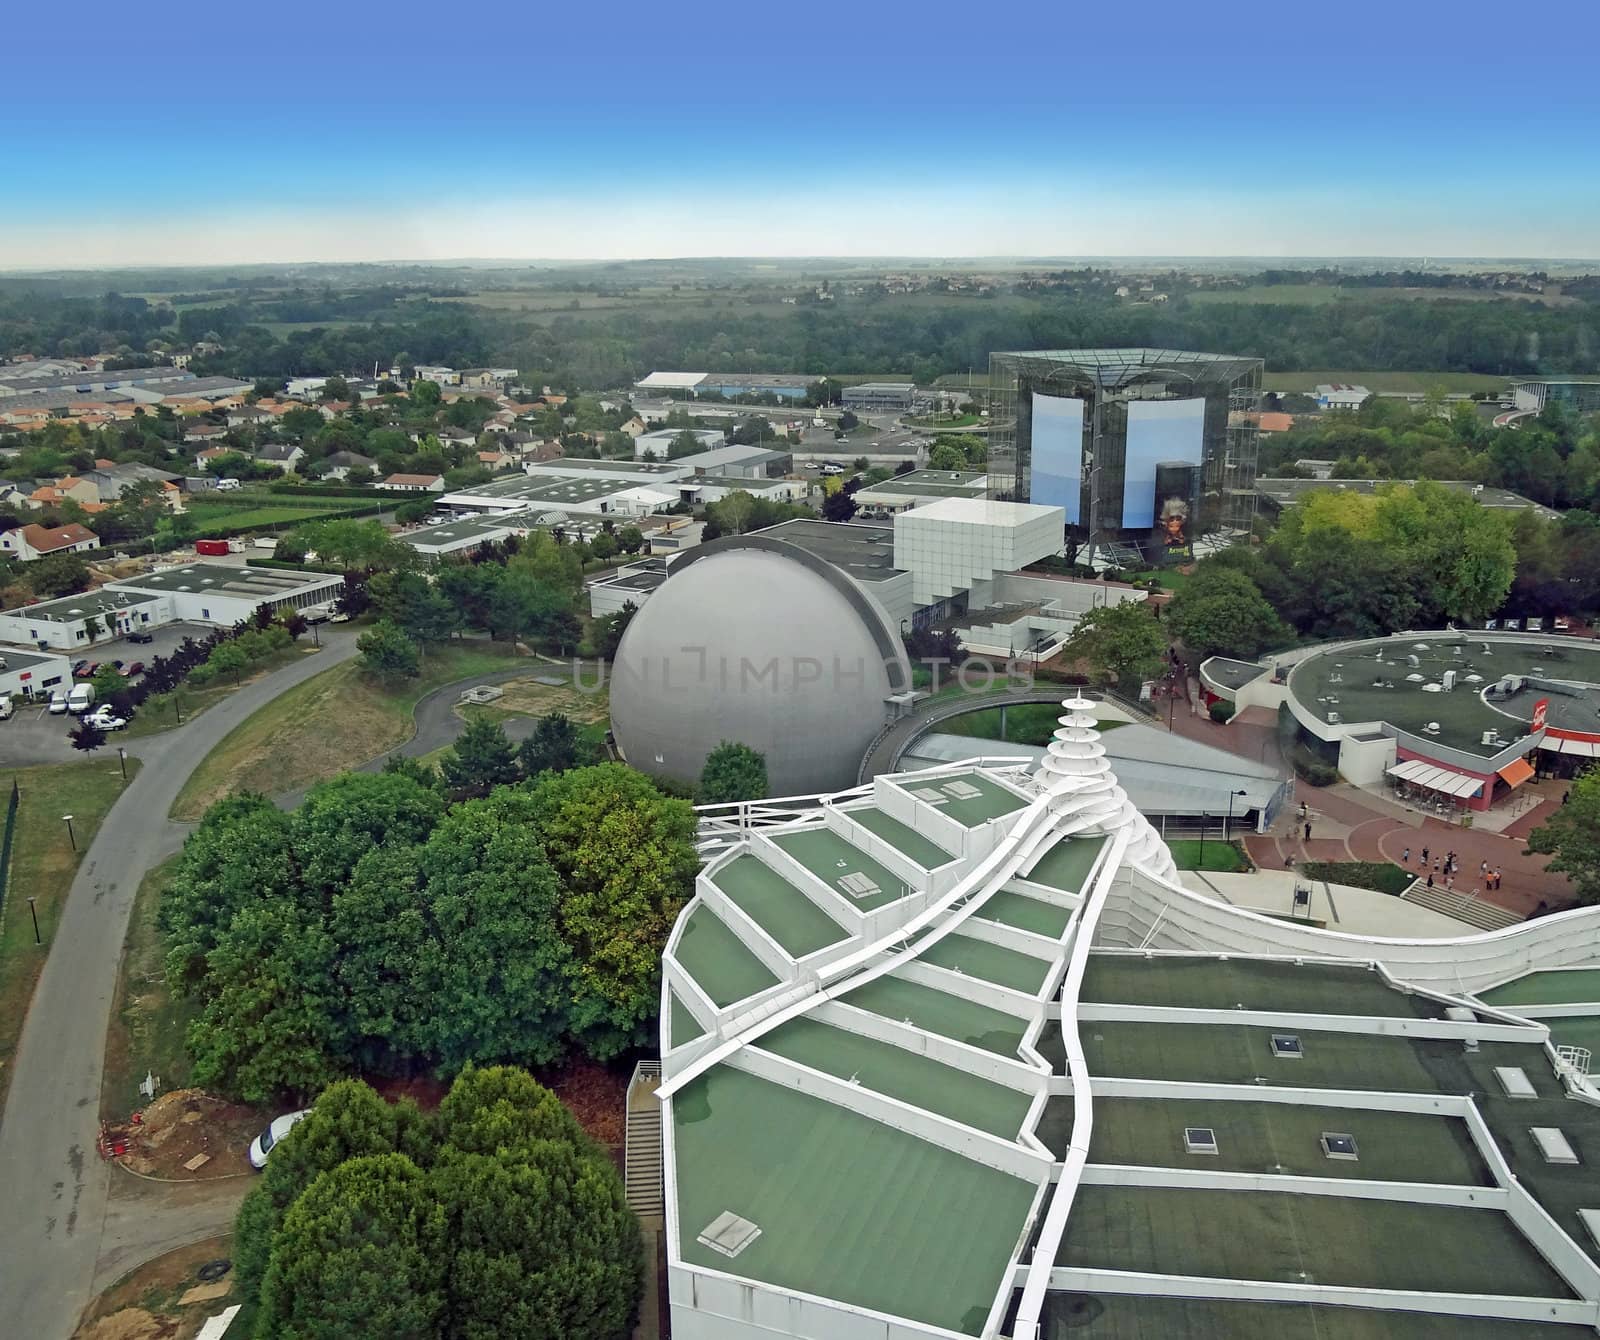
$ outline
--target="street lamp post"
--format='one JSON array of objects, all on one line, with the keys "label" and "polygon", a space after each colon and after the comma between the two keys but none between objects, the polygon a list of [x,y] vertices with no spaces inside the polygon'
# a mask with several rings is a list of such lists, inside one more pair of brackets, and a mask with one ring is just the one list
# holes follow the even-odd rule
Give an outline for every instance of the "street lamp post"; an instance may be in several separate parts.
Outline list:
[{"label": "street lamp post", "polygon": [[74,852],[76,851],[75,835],[72,824],[73,815],[69,814],[61,816],[66,825],[69,836],[69,841]]},{"label": "street lamp post", "polygon": [[1247,795],[1246,789],[1230,790],[1228,815],[1225,830],[1225,841],[1231,841],[1231,824],[1234,801],[1236,797]]},{"label": "street lamp post", "polygon": [[1209,816],[1207,812],[1202,812],[1199,845],[1199,857],[1196,869],[1204,871],[1204,850],[1206,831]]},{"label": "street lamp post", "polygon": [[121,768],[122,780],[127,781],[125,748],[118,746],[119,762]]},{"label": "street lamp post", "polygon": [[42,945],[42,940],[38,923],[34,897],[30,896],[27,900],[32,918],[36,941],[36,945]]}]

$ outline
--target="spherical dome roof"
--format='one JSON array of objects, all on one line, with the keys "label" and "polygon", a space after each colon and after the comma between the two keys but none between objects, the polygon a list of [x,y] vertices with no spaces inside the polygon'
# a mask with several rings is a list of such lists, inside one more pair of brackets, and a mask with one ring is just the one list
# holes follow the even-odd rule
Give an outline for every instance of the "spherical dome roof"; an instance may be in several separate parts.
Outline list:
[{"label": "spherical dome roof", "polygon": [[627,761],[642,771],[697,782],[707,754],[724,740],[740,742],[765,755],[772,797],[854,786],[862,754],[888,718],[887,698],[912,684],[903,648],[883,609],[844,572],[794,545],[758,535],[715,540],[682,558],[628,624],[612,668],[610,702],[613,733]]}]

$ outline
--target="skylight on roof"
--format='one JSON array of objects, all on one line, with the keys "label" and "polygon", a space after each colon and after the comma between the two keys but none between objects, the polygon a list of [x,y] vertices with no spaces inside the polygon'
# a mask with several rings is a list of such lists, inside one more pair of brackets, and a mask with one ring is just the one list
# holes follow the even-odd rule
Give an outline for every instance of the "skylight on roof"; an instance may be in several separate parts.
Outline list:
[{"label": "skylight on roof", "polygon": [[736,1257],[760,1236],[761,1230],[756,1224],[730,1211],[723,1211],[696,1237],[699,1244],[730,1258]]},{"label": "skylight on roof", "polygon": [[1298,1036],[1286,1034],[1273,1034],[1271,1038],[1271,1048],[1274,1056],[1283,1059],[1301,1059],[1304,1055],[1304,1048]]},{"label": "skylight on roof", "polygon": [[1322,1132],[1319,1142],[1326,1158],[1334,1160],[1355,1161],[1359,1158],[1357,1144],[1354,1136],[1348,1133]]},{"label": "skylight on roof", "polygon": [[1218,1148],[1214,1130],[1210,1128],[1186,1127],[1184,1131],[1185,1151],[1190,1154],[1207,1155],[1217,1155]]}]

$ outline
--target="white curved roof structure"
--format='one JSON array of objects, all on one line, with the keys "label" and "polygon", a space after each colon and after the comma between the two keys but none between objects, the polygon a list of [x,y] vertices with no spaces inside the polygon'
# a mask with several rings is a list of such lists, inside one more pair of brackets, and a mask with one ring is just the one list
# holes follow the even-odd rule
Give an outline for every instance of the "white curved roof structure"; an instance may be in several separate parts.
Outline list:
[{"label": "white curved roof structure", "polygon": [[668,1251],[674,1334],[682,1340],[909,1340],[913,1337],[1093,1335],[1554,1337],[1600,1320],[1600,1270],[1588,1224],[1600,1225],[1600,1094],[1585,1080],[1586,1057],[1551,1044],[1566,1019],[1592,1019],[1600,1046],[1600,969],[1526,977],[1529,966],[1600,962],[1600,913],[1587,911],[1459,940],[1371,941],[1246,912],[1182,889],[1167,848],[1115,782],[1087,699],[1070,699],[1039,767],[986,759],[882,778],[813,806],[765,802],[702,811],[706,864],[664,956],[662,1087]]}]

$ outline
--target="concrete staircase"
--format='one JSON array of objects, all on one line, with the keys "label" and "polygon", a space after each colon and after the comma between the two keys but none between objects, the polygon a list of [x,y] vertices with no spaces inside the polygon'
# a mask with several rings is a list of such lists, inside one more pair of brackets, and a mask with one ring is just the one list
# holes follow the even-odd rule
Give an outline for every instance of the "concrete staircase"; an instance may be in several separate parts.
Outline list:
[{"label": "concrete staircase", "polygon": [[1494,903],[1436,886],[1429,890],[1424,880],[1416,880],[1400,895],[1403,899],[1487,931],[1498,930],[1522,922],[1524,918]]},{"label": "concrete staircase", "polygon": [[661,1106],[655,1092],[661,1081],[660,1062],[641,1061],[637,1065],[627,1088],[625,1142],[625,1184],[627,1203],[641,1218],[664,1215],[664,1207]]}]

